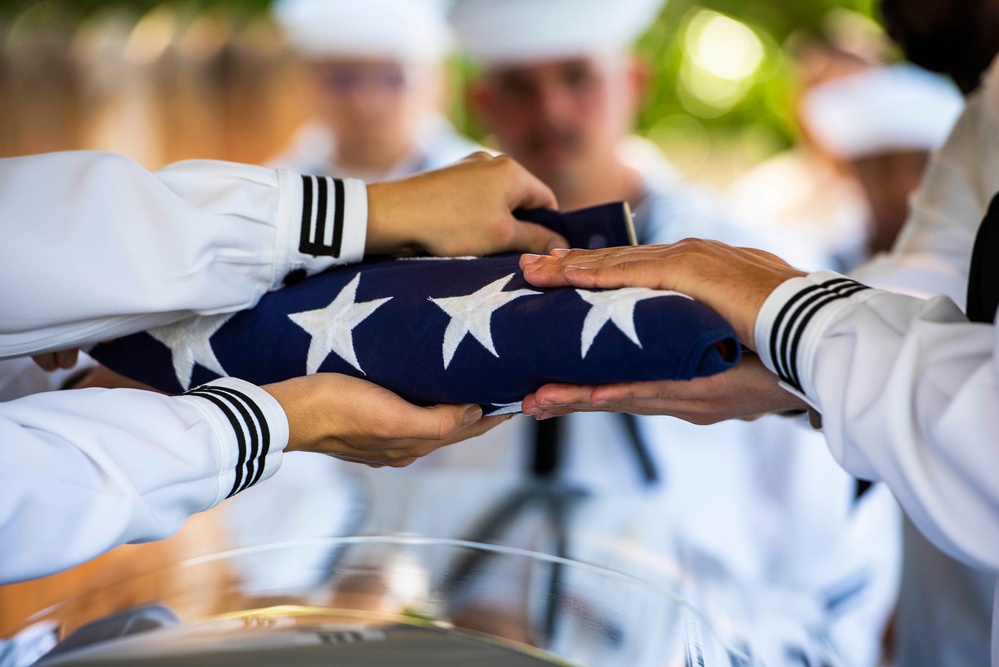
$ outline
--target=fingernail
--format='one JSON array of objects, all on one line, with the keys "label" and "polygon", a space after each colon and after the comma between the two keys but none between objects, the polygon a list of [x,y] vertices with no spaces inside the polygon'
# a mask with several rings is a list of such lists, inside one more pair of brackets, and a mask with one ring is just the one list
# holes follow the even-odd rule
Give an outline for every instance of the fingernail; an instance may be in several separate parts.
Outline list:
[{"label": "fingernail", "polygon": [[548,411],[555,407],[556,407],[554,403],[550,401],[546,400],[542,400],[538,402],[538,404],[542,410]]},{"label": "fingernail", "polygon": [[550,255],[555,257],[560,258],[567,256],[571,251],[570,249],[560,248],[550,249]]},{"label": "fingernail", "polygon": [[591,402],[594,407],[603,407],[609,405],[610,401],[606,400],[598,400],[598,401]]},{"label": "fingernail", "polygon": [[524,415],[532,416],[537,415],[541,413],[540,409],[536,407],[533,407],[523,410]]},{"label": "fingernail", "polygon": [[564,272],[568,273],[572,272],[589,270],[589,267],[576,265],[569,265],[564,268]]},{"label": "fingernail", "polygon": [[533,254],[523,254],[521,257],[521,263],[524,265],[530,265],[535,263],[541,259],[541,255]]},{"label": "fingernail", "polygon": [[555,415],[548,413],[543,413],[536,416],[535,417],[536,421],[540,421],[549,419],[555,416]]},{"label": "fingernail", "polygon": [[465,412],[463,425],[467,426],[476,422],[481,418],[483,413],[481,407],[477,405],[475,405],[468,408]]}]

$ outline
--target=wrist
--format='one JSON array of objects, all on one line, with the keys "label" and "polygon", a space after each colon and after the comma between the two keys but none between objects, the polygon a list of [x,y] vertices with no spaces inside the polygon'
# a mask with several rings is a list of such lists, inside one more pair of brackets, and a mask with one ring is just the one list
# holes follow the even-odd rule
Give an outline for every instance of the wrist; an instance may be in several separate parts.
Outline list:
[{"label": "wrist", "polygon": [[405,198],[399,194],[400,186],[395,181],[367,184],[368,221],[365,254],[385,254],[392,253],[404,248],[418,245],[417,225],[407,223],[406,214]]},{"label": "wrist", "polygon": [[303,450],[305,439],[301,431],[301,420],[295,419],[295,414],[303,405],[308,398],[307,393],[298,388],[293,381],[285,381],[261,386],[260,388],[273,398],[285,415],[288,427],[288,436],[285,448],[286,452]]}]

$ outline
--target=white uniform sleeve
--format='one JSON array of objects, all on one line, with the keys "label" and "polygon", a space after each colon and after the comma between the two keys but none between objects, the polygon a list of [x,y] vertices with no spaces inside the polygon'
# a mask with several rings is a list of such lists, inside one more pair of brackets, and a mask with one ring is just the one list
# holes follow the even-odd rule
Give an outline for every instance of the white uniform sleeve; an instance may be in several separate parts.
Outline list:
[{"label": "white uniform sleeve", "polygon": [[182,162],[151,173],[125,157],[106,153],[79,151],[0,160],[0,286],[4,315],[0,322],[0,359],[91,344],[176,321],[196,313],[205,315],[250,308],[265,292],[279,288],[288,276],[303,277],[334,265],[361,260],[365,243],[367,210],[366,189],[361,181],[308,176],[262,167],[210,161]]},{"label": "white uniform sleeve", "polygon": [[288,438],[288,422],[278,402],[265,391],[243,381],[226,377],[176,397],[128,389],[90,389],[40,394],[0,404],[0,580],[3,584],[51,574],[83,562],[121,544],[166,538],[175,532],[190,515],[211,508],[229,496],[271,476],[279,466]]},{"label": "white uniform sleeve", "polygon": [[996,356],[999,340],[994,326],[969,322],[953,302],[940,296],[926,301],[869,288],[829,271],[786,281],[767,299],[756,321],[755,336],[761,358],[791,388],[799,390],[822,415],[825,434],[833,454],[846,470],[863,479],[885,481],[914,523],[938,548],[980,570],[999,571],[999,381]]}]

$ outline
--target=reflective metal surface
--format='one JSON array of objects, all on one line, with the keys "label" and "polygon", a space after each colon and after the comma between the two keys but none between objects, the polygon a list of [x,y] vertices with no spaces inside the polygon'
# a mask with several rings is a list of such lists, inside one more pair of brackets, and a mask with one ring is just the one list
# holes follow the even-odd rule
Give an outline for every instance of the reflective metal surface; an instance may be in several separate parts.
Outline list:
[{"label": "reflective metal surface", "polygon": [[[415,537],[339,537],[248,548],[196,559],[121,581],[46,610],[28,621],[20,637],[30,637],[39,649],[55,646],[37,665],[530,665],[629,666],[760,664],[726,647],[702,616],[685,601],[628,575],[548,555],[454,540]],[[276,565],[293,553],[297,562],[324,562],[309,554],[326,554],[325,562],[303,580],[322,581],[321,585],[293,586]],[[147,599],[139,607],[113,601]]]}]

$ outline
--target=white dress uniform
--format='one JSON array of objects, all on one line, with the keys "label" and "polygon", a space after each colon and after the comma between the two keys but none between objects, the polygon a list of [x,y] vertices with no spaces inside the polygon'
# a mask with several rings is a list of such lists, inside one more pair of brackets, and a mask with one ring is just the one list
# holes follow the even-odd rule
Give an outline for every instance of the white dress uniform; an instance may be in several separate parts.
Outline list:
[{"label": "white dress uniform", "polygon": [[[993,196],[999,191],[999,69],[995,62],[983,79],[983,86],[969,97],[966,106],[945,144],[931,159],[919,190],[912,196],[909,219],[893,251],[877,257],[851,275],[870,286],[922,297],[943,294],[959,304],[965,303],[968,279],[968,267],[976,232]],[[906,559],[899,613],[898,648],[899,663],[918,667],[945,664],[986,664],[989,652],[994,573],[974,569],[944,554],[907,520],[904,533]]]},{"label": "white dress uniform", "polygon": [[[87,345],[196,315],[234,311],[252,306],[264,293],[279,288],[287,277],[299,277],[362,258],[366,233],[366,188],[362,182],[311,177],[260,167],[208,161],[181,162],[152,173],[120,155],[80,151],[0,160],[0,222],[7,232],[0,248],[0,289],[3,293],[4,316],[0,322],[0,359]],[[279,404],[263,390],[237,379],[222,379],[176,398],[143,391],[94,389],[38,394],[0,404],[0,583],[42,576],[78,564],[122,543],[164,538],[174,532],[190,514],[212,507],[226,497],[274,474],[288,440],[288,422]],[[337,226],[342,233],[339,249],[332,238]]]},{"label": "white dress uniform", "polygon": [[[782,640],[793,647],[806,620],[826,632],[849,665],[875,664],[880,651],[879,634],[894,605],[900,568],[900,538],[897,506],[886,488],[878,484],[857,500],[855,479],[840,468],[825,447],[821,436],[797,420],[774,416],[751,422],[735,421],[704,427],[665,417],[639,417],[635,422],[659,480],[645,479],[623,416],[591,412],[560,418],[563,445],[557,472],[558,481],[582,489],[592,498],[610,503],[620,511],[617,521],[575,521],[568,554],[655,579],[677,564],[676,544],[718,564],[730,584],[770,595],[771,604],[760,601],[757,631],[767,634],[775,656]],[[476,497],[428,508],[411,490],[424,488],[473,489],[464,478],[482,479],[486,470],[503,479],[530,474],[535,421],[520,416],[476,439],[438,451],[405,469],[362,470],[372,500],[398,493],[397,487],[409,488],[412,496],[388,512],[375,508],[361,525],[364,532],[403,532],[466,539],[474,535],[469,514],[484,503]],[[696,235],[759,246],[750,229],[737,225],[708,191],[682,180],[654,146],[634,136],[621,144],[621,157],[641,174],[646,197],[633,213],[640,241],[661,244]],[[504,544],[554,553],[551,532],[537,531],[526,537],[515,531],[495,538]],[[720,624],[734,612],[724,606],[741,595],[734,589],[727,593],[716,591],[699,599]],[[637,526],[650,517],[649,506],[658,506],[663,526]],[[634,561],[611,554],[613,544],[633,546]],[[778,624],[782,612],[795,611],[803,625]],[[625,498],[633,499],[635,517],[625,518]],[[698,583],[683,580],[679,591],[685,594]],[[482,481],[479,494],[488,495],[489,483]],[[420,474],[434,480],[421,486]],[[605,544],[603,553],[592,544]]]},{"label": "white dress uniform", "polygon": [[[831,272],[820,272],[785,282],[766,301],[757,319],[755,337],[763,362],[791,387],[796,387],[823,416],[824,431],[832,453],[845,469],[864,479],[885,481],[913,523],[942,551],[978,569],[993,573],[999,572],[999,488],[993,477],[999,469],[999,412],[999,371],[996,367],[997,328],[969,322],[953,302],[943,297],[924,300],[867,288]],[[992,665],[999,665],[994,634]]]}]

